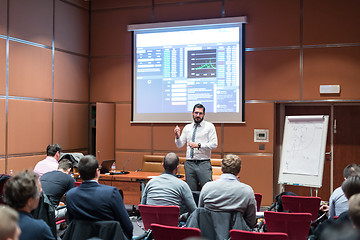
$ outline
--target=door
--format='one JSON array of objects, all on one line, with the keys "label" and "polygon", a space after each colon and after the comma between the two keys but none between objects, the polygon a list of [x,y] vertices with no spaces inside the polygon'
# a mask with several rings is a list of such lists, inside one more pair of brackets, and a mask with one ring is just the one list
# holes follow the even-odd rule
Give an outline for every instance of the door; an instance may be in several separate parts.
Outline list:
[{"label": "door", "polygon": [[115,104],[111,103],[96,103],[96,141],[95,145],[96,157],[100,164],[105,160],[111,160],[115,159]]},{"label": "door", "polygon": [[359,165],[360,163],[360,129],[359,125],[360,121],[360,105],[334,105],[334,128],[333,132],[334,140],[334,146],[333,150],[334,154],[334,159],[337,159],[333,162],[334,174],[334,189],[342,185],[343,179],[343,169],[349,164],[355,163]]},{"label": "door", "polygon": [[[360,104],[347,104],[343,104],[303,105],[289,104],[285,106],[285,116],[280,116],[282,117],[294,115],[329,115],[329,124],[326,148],[326,152],[332,152],[332,156],[326,155],[323,177],[323,181],[322,186],[319,190],[318,196],[322,198],[322,200],[328,201],[332,191],[341,185],[343,181],[343,169],[349,164],[355,163],[360,165],[360,129],[359,125],[360,113]],[[290,186],[285,186],[285,190],[293,192],[298,195],[309,196],[310,194],[310,189],[306,187]],[[285,126],[280,126],[278,127],[282,128]]]}]

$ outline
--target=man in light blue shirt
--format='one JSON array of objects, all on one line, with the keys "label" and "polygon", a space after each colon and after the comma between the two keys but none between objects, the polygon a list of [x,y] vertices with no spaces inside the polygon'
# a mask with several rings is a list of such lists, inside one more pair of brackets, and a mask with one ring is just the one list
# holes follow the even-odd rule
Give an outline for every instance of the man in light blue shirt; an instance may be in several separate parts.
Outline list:
[{"label": "man in light blue shirt", "polygon": [[[341,187],[341,186],[337,188],[336,188],[332,194],[329,200],[329,218],[333,218],[334,216],[338,216],[342,213],[348,210],[348,200],[345,195]],[[345,180],[349,177],[351,176],[360,175],[360,167],[355,164],[349,164],[344,168],[343,172],[343,176]]]}]

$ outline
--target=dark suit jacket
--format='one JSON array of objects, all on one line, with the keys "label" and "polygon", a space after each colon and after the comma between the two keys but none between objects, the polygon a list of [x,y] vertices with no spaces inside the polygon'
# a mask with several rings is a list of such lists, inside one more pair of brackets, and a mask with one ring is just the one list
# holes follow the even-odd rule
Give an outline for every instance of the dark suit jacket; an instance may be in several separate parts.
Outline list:
[{"label": "dark suit jacket", "polygon": [[123,201],[117,188],[105,185],[101,185],[94,181],[85,181],[78,187],[76,187],[68,191],[67,196],[67,207],[70,221],[74,219],[79,220],[93,221],[110,220],[114,220],[119,222],[125,234],[131,239],[132,235],[133,227],[132,223],[125,208]]}]

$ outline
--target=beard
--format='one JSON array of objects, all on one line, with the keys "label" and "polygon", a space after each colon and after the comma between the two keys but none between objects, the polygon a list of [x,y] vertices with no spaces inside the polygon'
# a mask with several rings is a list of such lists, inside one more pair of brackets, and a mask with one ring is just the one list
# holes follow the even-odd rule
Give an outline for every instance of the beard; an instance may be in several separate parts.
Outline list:
[{"label": "beard", "polygon": [[203,117],[193,117],[195,123],[198,124],[202,122],[203,121]]}]

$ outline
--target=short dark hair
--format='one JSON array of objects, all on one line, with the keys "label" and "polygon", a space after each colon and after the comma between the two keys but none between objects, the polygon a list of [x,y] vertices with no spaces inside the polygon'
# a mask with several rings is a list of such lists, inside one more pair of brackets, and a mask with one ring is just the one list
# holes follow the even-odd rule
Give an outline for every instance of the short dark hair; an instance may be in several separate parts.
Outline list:
[{"label": "short dark hair", "polygon": [[195,112],[195,109],[198,108],[202,108],[203,109],[203,113],[205,113],[205,108],[202,104],[198,103],[196,104],[195,104],[193,108],[193,112]]},{"label": "short dark hair", "polygon": [[235,175],[235,176],[239,174],[241,167],[241,159],[237,155],[231,154],[229,154],[225,156],[221,163],[222,172],[225,173],[229,173]]},{"label": "short dark hair", "polygon": [[358,175],[354,176],[351,176],[346,179],[342,184],[342,186],[341,186],[344,193],[348,200],[352,195],[359,193],[360,193],[360,176]]},{"label": "short dark hair", "polygon": [[164,169],[167,171],[171,172],[176,169],[176,168],[179,164],[179,158],[176,153],[170,152],[172,153],[168,153],[164,158],[163,165],[164,163]]},{"label": "short dark hair", "polygon": [[58,152],[60,153],[62,150],[61,146],[58,144],[51,144],[47,146],[47,156],[53,156],[51,157],[56,156],[54,155]]},{"label": "short dark hair", "polygon": [[91,155],[87,155],[83,157],[82,157],[79,162],[78,165],[78,170],[80,174],[80,177],[84,180],[90,180],[95,178],[97,169],[99,168],[99,164],[95,156]]},{"label": "short dark hair", "polygon": [[68,159],[63,158],[59,163],[58,169],[64,170],[65,171],[69,169],[69,168],[72,169],[73,167],[73,166],[72,162]]},{"label": "short dark hair", "polygon": [[351,176],[360,175],[360,167],[356,164],[350,164],[346,166],[343,171],[343,177],[346,179]]},{"label": "short dark hair", "polygon": [[4,190],[4,199],[7,204],[12,207],[16,209],[24,208],[29,198],[35,198],[39,195],[39,190],[37,185],[38,179],[38,175],[32,171],[27,170],[18,173],[12,177],[5,183]]},{"label": "short dark hair", "polygon": [[13,209],[5,205],[0,205],[0,220],[1,218],[0,225],[0,240],[10,239],[9,238],[13,239],[14,236],[17,229],[18,223],[19,214]]},{"label": "short dark hair", "polygon": [[352,221],[354,226],[358,229],[360,229],[360,195],[359,193],[357,194],[353,194],[355,195],[351,196],[348,202],[349,204],[349,216],[351,220]]}]

